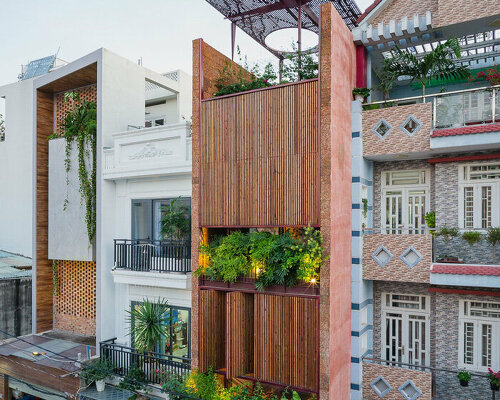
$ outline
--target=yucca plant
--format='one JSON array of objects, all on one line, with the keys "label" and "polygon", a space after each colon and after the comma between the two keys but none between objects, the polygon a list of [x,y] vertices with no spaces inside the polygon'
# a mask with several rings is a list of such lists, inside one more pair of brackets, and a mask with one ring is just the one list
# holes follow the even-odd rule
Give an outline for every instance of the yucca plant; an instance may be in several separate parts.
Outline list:
[{"label": "yucca plant", "polygon": [[128,315],[127,320],[129,324],[129,334],[133,335],[135,348],[138,350],[154,352],[155,347],[163,339],[169,337],[165,326],[169,324],[171,316],[168,313],[168,302],[160,298],[154,303],[147,298],[140,304],[131,306],[130,310],[127,310]]},{"label": "yucca plant", "polygon": [[422,97],[425,93],[426,87],[432,79],[448,79],[467,78],[471,75],[469,71],[466,67],[455,64],[455,60],[461,57],[461,51],[459,43],[456,37],[438,45],[430,52],[421,57],[406,50],[403,50],[396,46],[393,52],[393,57],[388,59],[389,61],[385,62],[383,67],[387,75],[400,77],[403,76],[409,76],[412,82],[418,81],[422,86]]}]

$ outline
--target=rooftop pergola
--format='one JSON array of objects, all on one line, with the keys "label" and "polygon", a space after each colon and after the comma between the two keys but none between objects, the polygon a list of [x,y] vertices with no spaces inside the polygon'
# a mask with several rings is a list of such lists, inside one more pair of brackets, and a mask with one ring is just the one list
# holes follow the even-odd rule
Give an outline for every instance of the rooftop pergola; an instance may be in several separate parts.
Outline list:
[{"label": "rooftop pergola", "polygon": [[232,48],[234,56],[234,43],[236,26],[241,29],[278,58],[282,59],[285,52],[270,48],[265,41],[268,35],[278,30],[288,28],[298,28],[298,47],[300,51],[301,39],[300,29],[307,29],[319,35],[319,11],[321,4],[331,2],[351,30],[358,25],[355,24],[361,13],[354,0],[205,0],[232,22]]}]

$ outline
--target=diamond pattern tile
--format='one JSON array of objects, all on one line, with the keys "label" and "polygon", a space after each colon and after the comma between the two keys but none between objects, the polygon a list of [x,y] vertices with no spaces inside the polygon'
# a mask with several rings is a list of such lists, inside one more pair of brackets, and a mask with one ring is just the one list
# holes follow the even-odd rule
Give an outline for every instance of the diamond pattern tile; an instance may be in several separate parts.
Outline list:
[{"label": "diamond pattern tile", "polygon": [[372,254],[372,258],[382,267],[384,267],[393,257],[392,253],[385,247],[382,245]]},{"label": "diamond pattern tile", "polygon": [[380,138],[380,139],[384,139],[392,130],[393,129],[389,122],[382,118],[372,129],[372,132]]},{"label": "diamond pattern tile", "polygon": [[403,396],[406,400],[415,400],[420,397],[422,393],[415,385],[411,380],[409,380],[406,382],[398,388],[399,391]]},{"label": "diamond pattern tile", "polygon": [[370,384],[370,385],[374,392],[380,397],[384,397],[387,393],[391,391],[392,388],[388,382],[381,376],[380,376],[373,380]]},{"label": "diamond pattern tile", "polygon": [[422,124],[417,118],[413,116],[409,116],[403,123],[400,127],[402,131],[411,137],[412,136],[419,131],[422,126]]},{"label": "diamond pattern tile", "polygon": [[411,246],[400,256],[400,259],[410,268],[412,268],[420,262],[423,258],[419,252]]}]

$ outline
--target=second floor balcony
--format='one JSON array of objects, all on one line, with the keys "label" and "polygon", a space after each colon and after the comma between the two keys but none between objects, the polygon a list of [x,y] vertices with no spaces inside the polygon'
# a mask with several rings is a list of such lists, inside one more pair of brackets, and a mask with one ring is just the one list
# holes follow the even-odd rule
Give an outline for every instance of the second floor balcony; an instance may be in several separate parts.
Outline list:
[{"label": "second floor balcony", "polygon": [[185,274],[191,272],[191,243],[187,241],[140,240],[116,239],[114,242],[114,269],[119,270],[127,270],[141,272],[174,273],[178,273]]},{"label": "second floor balcony", "polygon": [[500,146],[500,86],[478,88],[469,89],[369,103],[365,107],[362,117],[363,129],[363,153],[365,157],[376,159],[386,156],[404,155],[408,158],[411,154],[429,156],[434,153],[445,151],[476,150],[485,150]]}]

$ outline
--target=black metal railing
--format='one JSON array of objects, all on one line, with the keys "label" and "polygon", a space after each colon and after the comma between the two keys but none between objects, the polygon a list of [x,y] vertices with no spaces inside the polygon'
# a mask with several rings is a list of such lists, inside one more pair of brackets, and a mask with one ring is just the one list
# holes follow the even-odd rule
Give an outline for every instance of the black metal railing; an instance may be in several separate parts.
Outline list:
[{"label": "black metal railing", "polygon": [[[400,377],[407,376],[407,369],[422,372],[427,372],[431,373],[431,398],[434,400],[447,400],[451,399],[464,400],[480,399],[484,400],[500,398],[500,393],[491,387],[486,372],[480,372],[468,371],[472,377],[466,386],[462,386],[457,376],[460,369],[456,369],[432,366],[428,366],[392,361],[387,361],[379,358],[371,357],[363,357],[363,362],[373,364],[377,364],[386,367],[401,369],[401,373]],[[398,374],[393,374],[390,376],[398,376]],[[389,384],[394,384],[389,379]]]},{"label": "black metal railing", "polygon": [[153,352],[147,352],[141,351],[122,345],[114,343],[115,338],[100,343],[100,357],[111,361],[114,366],[114,372],[119,375],[126,376],[131,367],[138,367],[145,373],[147,382],[155,384],[161,384],[163,374],[175,374],[184,376],[190,372],[191,368],[191,359]]},{"label": "black metal railing", "polygon": [[172,272],[186,273],[191,272],[191,243],[187,241],[140,240],[120,239],[114,239],[114,268],[121,269],[127,269],[135,271]]}]

